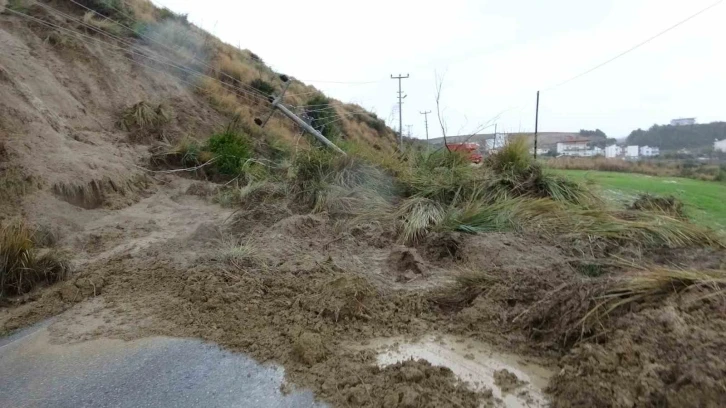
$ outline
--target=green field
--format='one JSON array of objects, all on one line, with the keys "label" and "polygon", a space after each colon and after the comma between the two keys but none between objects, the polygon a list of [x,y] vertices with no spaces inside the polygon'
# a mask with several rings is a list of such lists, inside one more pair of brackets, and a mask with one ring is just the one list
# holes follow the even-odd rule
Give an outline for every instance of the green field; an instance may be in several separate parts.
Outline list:
[{"label": "green field", "polygon": [[603,196],[610,201],[619,205],[631,204],[640,193],[648,193],[658,195],[672,195],[677,197],[686,204],[687,215],[695,222],[717,229],[726,229],[726,184],[717,182],[705,181],[672,177],[659,177],[630,173],[624,173],[577,170],[550,170],[556,173],[564,175],[598,188]]}]

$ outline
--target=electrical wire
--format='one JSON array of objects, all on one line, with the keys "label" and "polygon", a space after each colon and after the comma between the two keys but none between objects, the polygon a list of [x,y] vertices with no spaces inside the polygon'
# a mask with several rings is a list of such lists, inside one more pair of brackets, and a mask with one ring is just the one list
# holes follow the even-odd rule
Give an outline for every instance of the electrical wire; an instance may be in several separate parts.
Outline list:
[{"label": "electrical wire", "polygon": [[[83,21],[68,15],[51,7],[38,2],[34,3],[43,7],[59,16],[69,19],[82,25],[109,38],[119,41],[133,49],[127,49],[91,36],[77,32],[23,13],[12,10],[8,10],[32,19],[45,25],[71,34],[75,36],[81,36],[124,52],[129,52],[149,59],[158,63],[166,65],[191,74],[201,76],[215,81],[240,93],[239,95],[249,102],[254,103],[261,101],[265,103],[269,103],[266,96],[264,98],[230,84],[225,83],[205,74],[182,65],[176,64],[173,60],[169,58],[149,50],[144,49],[130,41],[106,32]],[[164,59],[159,61],[158,57]],[[249,98],[256,98],[256,100]]]},{"label": "electrical wire", "polygon": [[[149,59],[156,62],[164,63],[153,58],[138,52],[132,50],[128,50],[100,40],[60,26],[56,24],[42,20],[24,13],[10,9],[6,9],[6,11],[35,21],[47,27],[70,33],[71,35],[76,36],[76,39],[86,44],[92,45],[91,42],[78,37],[85,37],[94,40],[98,43],[104,44],[113,48],[122,50],[129,53]],[[185,83],[193,86],[205,92],[205,89],[176,76],[172,75],[165,71],[142,64],[138,61],[125,55],[119,51],[115,53],[137,64],[163,73]],[[256,101],[248,99],[247,97],[240,95],[242,97],[248,102],[256,103]],[[206,76],[194,71],[190,72],[199,76],[205,77]]]},{"label": "electrical wire", "polygon": [[[119,26],[122,27],[143,38],[153,42],[163,47],[175,53],[178,51],[165,44],[140,32],[109,17],[105,16],[90,8],[73,0],[69,0],[73,3]],[[245,87],[248,92],[254,93],[267,100],[267,95],[248,85],[240,83],[240,87]],[[214,70],[214,67],[196,57],[192,56],[192,60],[200,63],[209,69]],[[111,5],[108,6],[123,16],[131,20],[134,20],[134,18]],[[234,81],[236,79],[223,72],[219,73]]]},{"label": "electrical wire", "polygon": [[586,71],[572,77],[558,84],[543,90],[546,91],[550,91],[566,84],[592,72],[643,46],[650,42],[674,29],[700,15],[723,2],[725,0],[719,0],[714,3],[706,7],[673,25],[626,50]]}]

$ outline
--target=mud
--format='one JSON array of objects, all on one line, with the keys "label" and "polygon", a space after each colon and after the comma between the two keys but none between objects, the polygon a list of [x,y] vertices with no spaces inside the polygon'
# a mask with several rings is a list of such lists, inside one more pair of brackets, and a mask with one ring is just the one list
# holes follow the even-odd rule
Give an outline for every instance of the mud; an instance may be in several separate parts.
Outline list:
[{"label": "mud", "polygon": [[[412,340],[399,337],[367,340],[361,343],[354,343],[347,346],[356,349],[367,350],[371,349],[377,351],[377,364],[384,366],[413,359],[422,359],[448,368],[471,388],[491,397],[487,401],[500,405],[511,407],[534,407],[547,405],[547,399],[544,395],[543,390],[552,374],[549,369],[538,364],[535,358],[525,362],[522,357],[498,351],[490,345],[464,337],[445,335],[427,335],[417,340]],[[507,377],[504,382],[502,374],[506,371],[514,377],[513,373],[528,381],[519,381],[516,376],[512,379]],[[515,395],[510,395],[513,388],[520,388]]]}]

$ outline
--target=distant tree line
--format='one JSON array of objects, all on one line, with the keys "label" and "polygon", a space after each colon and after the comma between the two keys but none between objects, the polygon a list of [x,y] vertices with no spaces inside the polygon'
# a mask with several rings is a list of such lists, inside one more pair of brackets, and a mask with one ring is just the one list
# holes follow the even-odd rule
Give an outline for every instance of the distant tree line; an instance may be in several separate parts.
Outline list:
[{"label": "distant tree line", "polygon": [[660,147],[661,150],[697,149],[705,149],[712,148],[715,139],[721,140],[726,138],[726,122],[712,122],[714,123],[679,126],[665,125],[653,125],[650,129],[646,130],[638,129],[632,132],[626,139],[627,144],[632,145],[644,145]]},{"label": "distant tree line", "polygon": [[607,136],[603,131],[599,129],[591,130],[581,129],[579,133],[583,136],[593,136],[605,139]]}]

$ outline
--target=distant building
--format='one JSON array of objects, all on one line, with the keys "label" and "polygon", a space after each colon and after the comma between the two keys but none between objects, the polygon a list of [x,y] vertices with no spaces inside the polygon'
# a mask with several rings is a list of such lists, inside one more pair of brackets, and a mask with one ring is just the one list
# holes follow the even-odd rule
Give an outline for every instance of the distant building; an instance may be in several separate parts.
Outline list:
[{"label": "distant building", "polygon": [[556,148],[557,155],[570,156],[586,156],[585,152],[588,150],[588,146],[589,140],[572,140],[574,141],[562,142],[557,143]]},{"label": "distant building", "polygon": [[659,156],[659,148],[657,147],[641,146],[639,149],[639,155],[645,157],[652,157]]},{"label": "distant building", "polygon": [[636,145],[626,146],[625,156],[629,158],[637,158],[639,154],[639,146]]},{"label": "distant building", "polygon": [[696,118],[678,118],[680,119],[675,119],[671,120],[670,125],[674,126],[678,126],[693,125],[696,123]]},{"label": "distant building", "polygon": [[714,141],[714,151],[726,152],[726,139],[719,141],[718,140]]},{"label": "distant building", "polygon": [[607,146],[605,149],[605,157],[608,158],[615,158],[623,155],[623,151],[622,147],[614,144],[614,145]]}]

